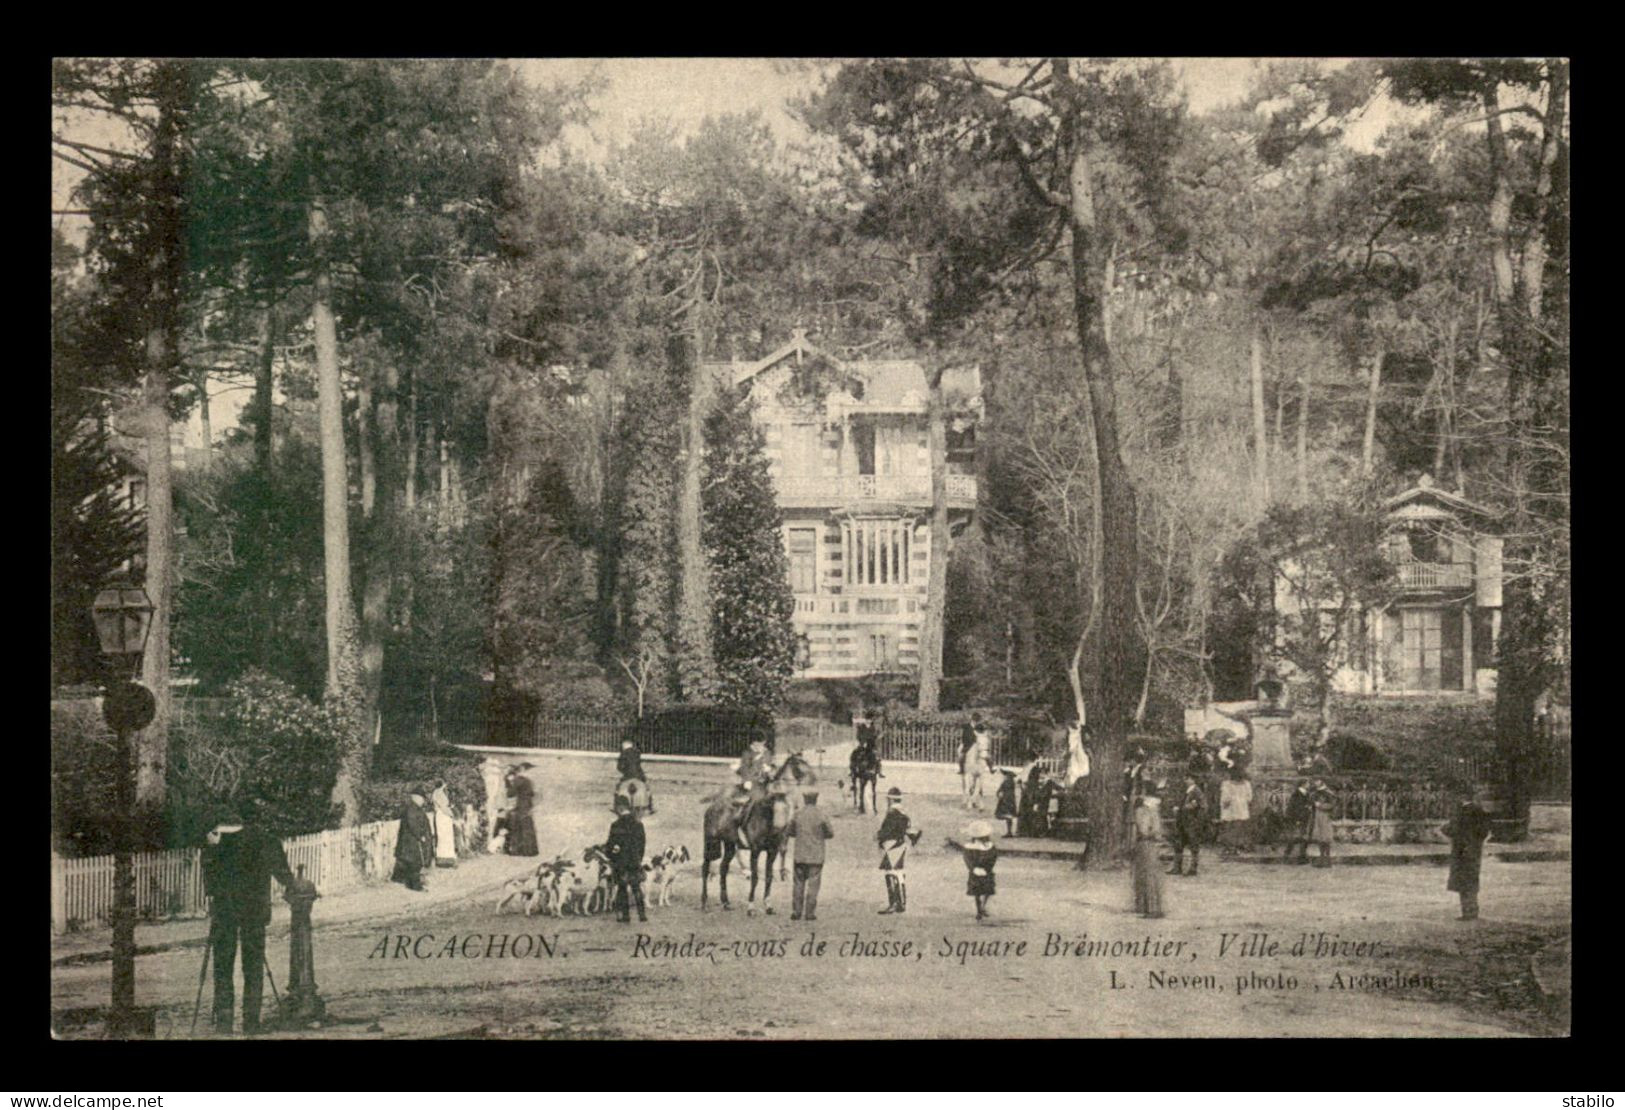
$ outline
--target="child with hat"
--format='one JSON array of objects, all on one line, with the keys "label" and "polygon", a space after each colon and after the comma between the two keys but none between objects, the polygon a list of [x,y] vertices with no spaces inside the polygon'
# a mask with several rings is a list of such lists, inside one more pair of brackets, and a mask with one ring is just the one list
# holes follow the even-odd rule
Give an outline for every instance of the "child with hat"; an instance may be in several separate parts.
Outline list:
[{"label": "child with hat", "polygon": [[975,900],[977,921],[988,917],[987,902],[995,893],[994,869],[998,854],[991,841],[992,829],[986,821],[975,821],[966,830],[966,846],[963,852],[964,861],[968,871],[967,894]]}]

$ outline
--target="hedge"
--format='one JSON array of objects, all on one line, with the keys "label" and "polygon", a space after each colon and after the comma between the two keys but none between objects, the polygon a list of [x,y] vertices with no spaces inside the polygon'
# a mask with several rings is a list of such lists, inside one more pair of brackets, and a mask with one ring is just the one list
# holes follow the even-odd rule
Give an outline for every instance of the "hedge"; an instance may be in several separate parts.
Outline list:
[{"label": "hedge", "polygon": [[406,798],[414,791],[428,795],[437,781],[444,780],[451,803],[457,811],[467,804],[482,812],[486,802],[484,781],[479,768],[482,756],[447,745],[426,751],[400,753],[382,752],[374,765],[371,777],[357,788],[357,796],[360,813],[358,819],[362,823],[399,817]]}]

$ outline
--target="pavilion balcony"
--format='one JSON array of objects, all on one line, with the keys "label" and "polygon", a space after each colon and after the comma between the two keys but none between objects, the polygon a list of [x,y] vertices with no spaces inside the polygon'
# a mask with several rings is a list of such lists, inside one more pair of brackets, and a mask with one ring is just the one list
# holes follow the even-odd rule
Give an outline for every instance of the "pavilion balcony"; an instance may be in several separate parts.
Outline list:
[{"label": "pavilion balcony", "polygon": [[[779,503],[786,507],[808,507],[841,506],[871,501],[929,505],[931,498],[931,481],[928,475],[847,475],[831,477],[781,476],[775,479]],[[977,494],[977,478],[972,475],[951,473],[947,476],[947,495],[950,506],[958,508],[975,508]]]},{"label": "pavilion balcony", "polygon": [[1471,588],[1473,584],[1473,569],[1471,564],[1457,563],[1399,562],[1395,567],[1400,589],[1408,591],[1422,591]]}]

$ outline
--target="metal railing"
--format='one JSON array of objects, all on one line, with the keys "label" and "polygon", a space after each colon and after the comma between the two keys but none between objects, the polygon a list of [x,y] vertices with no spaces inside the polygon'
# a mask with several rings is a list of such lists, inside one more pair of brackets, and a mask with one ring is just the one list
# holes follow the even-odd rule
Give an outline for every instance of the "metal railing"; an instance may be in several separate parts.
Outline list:
[{"label": "metal railing", "polygon": [[1472,565],[1463,563],[1443,563],[1399,562],[1395,567],[1400,588],[1408,590],[1467,588],[1473,584]]},{"label": "metal railing", "polygon": [[[864,500],[929,502],[931,495],[930,475],[860,475],[814,476],[782,475],[774,479],[780,503],[841,504]],[[974,503],[977,497],[977,478],[973,475],[951,473],[946,476],[946,492],[950,501]]]},{"label": "metal railing", "polygon": [[[929,762],[957,764],[963,747],[965,726],[955,723],[881,722],[878,726],[878,743],[882,759],[903,762]],[[997,766],[1012,766],[1029,758],[1025,746],[1021,744],[1004,728],[989,727],[992,761]],[[1050,754],[1064,764],[1064,752]]]}]

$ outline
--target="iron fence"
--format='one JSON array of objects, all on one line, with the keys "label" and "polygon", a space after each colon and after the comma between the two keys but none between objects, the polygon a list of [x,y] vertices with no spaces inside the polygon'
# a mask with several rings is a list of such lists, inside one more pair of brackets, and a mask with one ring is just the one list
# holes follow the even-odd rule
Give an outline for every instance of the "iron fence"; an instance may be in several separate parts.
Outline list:
[{"label": "iron fence", "polygon": [[[878,743],[882,759],[901,762],[929,762],[958,764],[966,733],[966,725],[946,722],[894,722],[881,720],[878,727]],[[990,725],[988,730],[991,759],[995,766],[1012,766],[1028,762],[1033,756],[1030,738],[1023,738],[1004,726]],[[1057,770],[1065,765],[1066,749],[1051,744],[1048,750],[1041,753],[1040,761]]]}]

